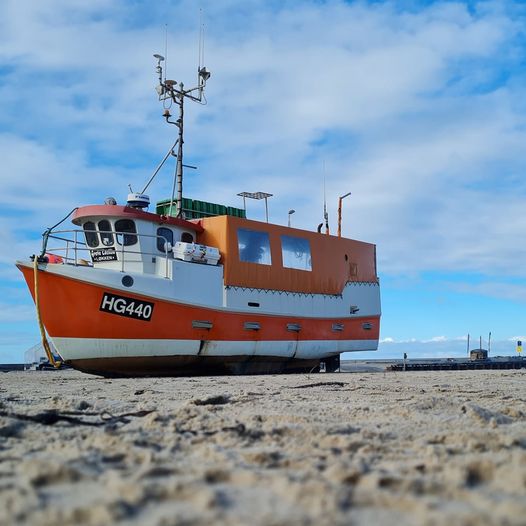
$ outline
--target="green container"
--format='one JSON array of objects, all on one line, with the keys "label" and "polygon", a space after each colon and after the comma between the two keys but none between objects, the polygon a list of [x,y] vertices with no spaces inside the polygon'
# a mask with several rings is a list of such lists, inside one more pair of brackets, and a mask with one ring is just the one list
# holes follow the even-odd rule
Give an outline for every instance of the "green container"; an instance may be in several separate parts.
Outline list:
[{"label": "green container", "polygon": [[[187,219],[196,219],[206,217],[221,215],[226,215],[244,218],[246,217],[245,210],[238,208],[215,203],[212,203],[199,200],[193,200],[189,198],[182,198],[182,207],[184,214]],[[168,215],[170,208],[170,199],[166,199],[156,203],[156,213],[160,215]],[[172,209],[172,216],[175,216],[176,207],[174,202]]]}]

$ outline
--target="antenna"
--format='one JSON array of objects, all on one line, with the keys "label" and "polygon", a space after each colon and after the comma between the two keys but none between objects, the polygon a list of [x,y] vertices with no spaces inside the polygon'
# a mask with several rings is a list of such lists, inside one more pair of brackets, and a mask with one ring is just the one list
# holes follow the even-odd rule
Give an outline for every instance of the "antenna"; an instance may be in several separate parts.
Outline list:
[{"label": "antenna", "polygon": [[470,335],[468,332],[467,339],[467,354],[469,358],[470,351],[469,346],[470,348]]},{"label": "antenna", "polygon": [[203,22],[202,27],[202,40],[201,59],[201,64],[204,64],[205,54],[205,26]]},{"label": "antenna", "polygon": [[164,73],[165,71],[164,77],[165,82],[166,80],[167,63],[168,51],[168,25],[166,22],[165,27],[165,68]]},{"label": "antenna", "polygon": [[198,69],[200,69],[204,61],[204,25],[202,19],[203,11],[201,7],[199,10],[199,34],[198,57]]},{"label": "antenna", "polygon": [[489,332],[488,341],[488,355],[489,355],[491,347],[491,331]]},{"label": "antenna", "polygon": [[[159,99],[163,104],[167,101],[177,104],[179,108],[179,116],[177,120],[170,120],[172,116],[169,108],[165,108],[163,115],[167,123],[175,125],[178,129],[178,138],[174,146],[177,145],[177,151],[176,155],[177,159],[173,188],[172,198],[170,204],[169,215],[171,213],[174,202],[175,189],[177,189],[177,196],[175,200],[176,210],[175,217],[181,217],[183,212],[182,207],[183,171],[183,147],[184,141],[183,137],[184,121],[184,101],[187,99],[200,104],[206,104],[206,99],[204,95],[204,90],[207,82],[210,77],[210,72],[199,62],[198,69],[197,85],[189,89],[185,89],[184,84],[166,78],[163,74],[161,63],[167,59],[155,53],[154,57],[158,60],[156,70],[159,77],[159,83],[156,89]],[[200,48],[200,55],[205,52]]]}]

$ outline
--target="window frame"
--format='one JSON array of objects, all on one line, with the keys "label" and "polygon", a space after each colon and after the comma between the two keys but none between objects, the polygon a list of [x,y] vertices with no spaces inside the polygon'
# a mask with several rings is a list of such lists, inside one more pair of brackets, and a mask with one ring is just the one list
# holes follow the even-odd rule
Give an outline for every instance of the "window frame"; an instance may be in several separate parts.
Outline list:
[{"label": "window frame", "polygon": [[[116,241],[118,245],[125,246],[131,246],[136,245],[138,241],[137,230],[135,222],[131,219],[126,218],[122,218],[115,221],[115,225]],[[133,230],[122,229],[118,224],[123,222],[127,222],[133,226]]]},{"label": "window frame", "polygon": [[[108,219],[100,219],[97,224],[97,228],[100,239],[100,243],[105,247],[113,247],[115,244],[115,237],[112,230],[111,223]],[[102,228],[100,224],[104,222],[108,224],[108,228]],[[110,241],[109,243],[105,242],[105,239]]]},{"label": "window frame", "polygon": [[[282,263],[284,268],[312,272],[312,257],[311,244],[309,239],[304,237],[293,236],[285,234],[281,234],[280,237],[281,247]],[[296,259],[302,261],[306,264],[302,266],[292,264],[296,261],[290,258],[294,257],[286,254],[294,252],[290,248],[285,248],[287,245],[287,240],[293,241],[290,246],[295,243],[297,247],[301,249],[302,258],[301,259],[296,255]],[[294,251],[298,253],[298,250]]]},{"label": "window frame", "polygon": [[[87,221],[82,225],[86,241],[87,246],[91,248],[96,248],[100,245],[100,240],[98,234],[96,224],[92,221]],[[92,225],[89,228],[88,225]]]},{"label": "window frame", "polygon": [[[174,246],[174,233],[172,229],[165,227],[158,227],[157,230],[156,244],[158,251],[162,253],[162,254],[166,254],[167,252],[165,249],[164,244],[167,242]],[[171,240],[166,236],[160,231],[164,231],[170,234]],[[163,243],[163,239],[165,240]]]},{"label": "window frame", "polygon": [[[272,265],[272,253],[270,239],[270,235],[268,231],[260,230],[255,230],[244,228],[237,228],[237,241],[239,261],[245,263],[252,263],[270,266]],[[262,239],[266,239],[266,243],[259,243],[259,246],[255,245],[249,249],[247,241],[252,236],[254,242]],[[248,250],[249,255],[251,250],[263,250],[257,261],[255,258],[245,255],[247,250]],[[247,238],[243,239],[239,236],[241,232],[241,236],[247,236]]]}]

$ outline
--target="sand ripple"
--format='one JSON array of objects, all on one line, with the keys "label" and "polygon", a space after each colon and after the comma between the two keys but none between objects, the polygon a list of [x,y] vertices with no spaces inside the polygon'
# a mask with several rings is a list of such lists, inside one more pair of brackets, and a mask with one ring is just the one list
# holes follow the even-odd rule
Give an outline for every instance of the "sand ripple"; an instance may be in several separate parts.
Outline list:
[{"label": "sand ripple", "polygon": [[381,373],[201,378],[107,380],[73,372],[13,372],[0,375],[0,524],[46,525],[104,525],[114,523],[140,525],[244,524],[279,525],[369,524],[446,525],[523,525],[526,517],[526,371],[489,371]]}]

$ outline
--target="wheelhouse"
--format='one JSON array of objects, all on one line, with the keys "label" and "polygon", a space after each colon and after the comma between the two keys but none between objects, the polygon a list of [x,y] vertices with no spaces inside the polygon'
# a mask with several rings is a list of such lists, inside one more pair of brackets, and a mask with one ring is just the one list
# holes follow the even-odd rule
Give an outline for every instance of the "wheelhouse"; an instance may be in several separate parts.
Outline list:
[{"label": "wheelhouse", "polygon": [[162,260],[174,258],[173,249],[178,242],[187,243],[195,243],[197,235],[202,229],[199,225],[184,220],[152,214],[128,207],[113,205],[81,207],[75,213],[72,222],[83,229],[87,251],[88,250],[94,267],[119,270],[125,267],[127,271],[149,274],[159,273]]}]

